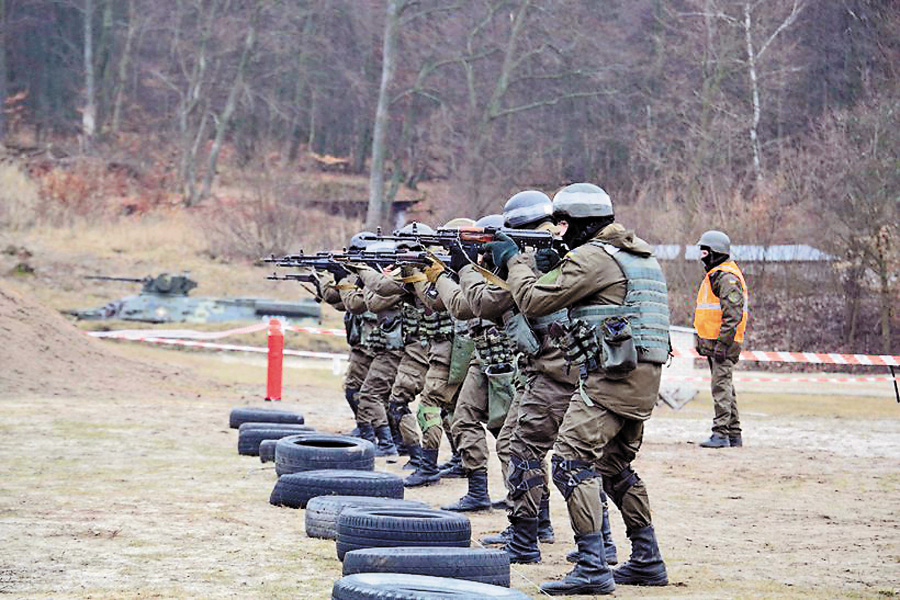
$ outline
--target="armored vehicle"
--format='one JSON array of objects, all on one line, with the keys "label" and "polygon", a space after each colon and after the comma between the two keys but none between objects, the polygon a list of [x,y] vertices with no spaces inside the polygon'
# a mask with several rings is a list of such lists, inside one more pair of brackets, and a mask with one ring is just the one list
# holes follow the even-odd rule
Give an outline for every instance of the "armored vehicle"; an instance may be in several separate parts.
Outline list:
[{"label": "armored vehicle", "polygon": [[302,299],[297,302],[285,302],[256,298],[196,298],[187,296],[198,284],[185,274],[173,275],[163,273],[158,275],[141,278],[98,276],[86,277],[93,280],[139,283],[143,286],[139,294],[125,297],[94,309],[66,311],[78,319],[136,321],[155,323],[185,322],[194,323],[203,323],[258,319],[269,316],[281,316],[295,318],[306,318],[319,320],[321,316],[320,305],[313,299]]}]

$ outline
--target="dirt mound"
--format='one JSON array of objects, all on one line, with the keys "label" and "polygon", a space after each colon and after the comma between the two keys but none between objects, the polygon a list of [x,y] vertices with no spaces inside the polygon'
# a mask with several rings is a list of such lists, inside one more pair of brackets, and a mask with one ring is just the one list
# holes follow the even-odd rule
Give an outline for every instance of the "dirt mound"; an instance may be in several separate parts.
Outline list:
[{"label": "dirt mound", "polygon": [[112,347],[89,337],[57,313],[19,294],[0,284],[0,396],[12,396],[35,395],[39,396],[60,395],[83,397],[94,395],[135,396],[150,396],[172,391],[176,371],[151,365],[123,357]]}]

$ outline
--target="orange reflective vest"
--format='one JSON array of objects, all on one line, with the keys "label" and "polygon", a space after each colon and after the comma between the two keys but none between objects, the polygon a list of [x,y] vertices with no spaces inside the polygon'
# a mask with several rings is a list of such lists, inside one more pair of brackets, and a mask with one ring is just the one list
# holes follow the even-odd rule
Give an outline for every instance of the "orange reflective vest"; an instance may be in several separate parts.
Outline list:
[{"label": "orange reflective vest", "polygon": [[702,283],[698,293],[694,319],[694,326],[700,339],[717,340],[720,332],[722,320],[722,311],[720,299],[713,293],[710,280],[710,275],[715,272],[722,271],[735,275],[740,281],[743,291],[744,299],[742,319],[738,325],[734,341],[742,344],[748,319],[748,310],[749,292],[743,274],[734,261],[729,260],[715,267],[708,272]]}]

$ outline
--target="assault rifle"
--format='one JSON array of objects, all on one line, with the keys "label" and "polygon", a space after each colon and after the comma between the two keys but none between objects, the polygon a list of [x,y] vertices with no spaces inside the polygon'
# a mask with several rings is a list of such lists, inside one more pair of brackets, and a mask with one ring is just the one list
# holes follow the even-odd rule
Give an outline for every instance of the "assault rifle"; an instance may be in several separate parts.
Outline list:
[{"label": "assault rifle", "polygon": [[561,240],[548,231],[542,230],[528,230],[494,227],[463,227],[458,229],[446,228],[441,228],[432,233],[419,233],[414,229],[407,233],[395,233],[391,235],[381,234],[380,229],[373,239],[400,242],[409,242],[413,240],[424,247],[438,246],[448,250],[457,245],[467,249],[474,248],[480,251],[484,245],[495,240],[499,233],[503,233],[512,239],[521,249],[530,248],[534,249],[551,248],[562,250],[564,246]]},{"label": "assault rifle", "polygon": [[354,264],[365,264],[371,267],[380,269],[391,266],[416,265],[428,265],[437,260],[444,262],[449,262],[449,256],[426,251],[384,250],[386,251],[368,252],[364,251],[350,253],[320,252],[314,255],[299,254],[265,258],[263,262],[273,263],[278,267],[320,270],[342,275],[352,270]]}]

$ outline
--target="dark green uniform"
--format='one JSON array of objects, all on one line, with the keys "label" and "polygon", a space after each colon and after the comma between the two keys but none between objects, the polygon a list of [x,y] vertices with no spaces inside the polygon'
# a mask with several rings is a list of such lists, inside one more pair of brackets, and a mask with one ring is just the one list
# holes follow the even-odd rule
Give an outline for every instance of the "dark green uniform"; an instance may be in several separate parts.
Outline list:
[{"label": "dark green uniform", "polygon": [[[738,276],[724,271],[716,271],[710,274],[710,285],[714,294],[719,298],[722,311],[722,320],[718,340],[705,340],[695,336],[695,343],[698,354],[707,358],[711,373],[711,390],[715,411],[712,429],[714,435],[736,440],[741,438],[742,433],[732,375],[734,365],[738,362],[741,351],[741,344],[735,341],[735,336],[744,312],[744,291]],[[712,357],[717,344],[726,347],[725,360],[719,361]]]},{"label": "dark green uniform", "polygon": [[[601,483],[619,508],[629,534],[651,525],[650,506],[646,488],[631,466],[642,442],[644,421],[649,418],[657,400],[661,374],[661,364],[639,361],[630,372],[614,377],[599,369],[587,371],[579,389],[572,395],[554,447],[553,479],[567,501],[572,527],[577,536],[599,533],[602,526]],[[592,241],[567,254],[557,268],[538,278],[525,255],[520,254],[509,260],[509,282],[518,307],[529,317],[541,317],[568,307],[572,317],[578,308],[624,304],[626,294],[626,276],[611,252],[598,244],[605,244],[640,259],[651,258],[651,247],[617,224],[606,226]]]}]

